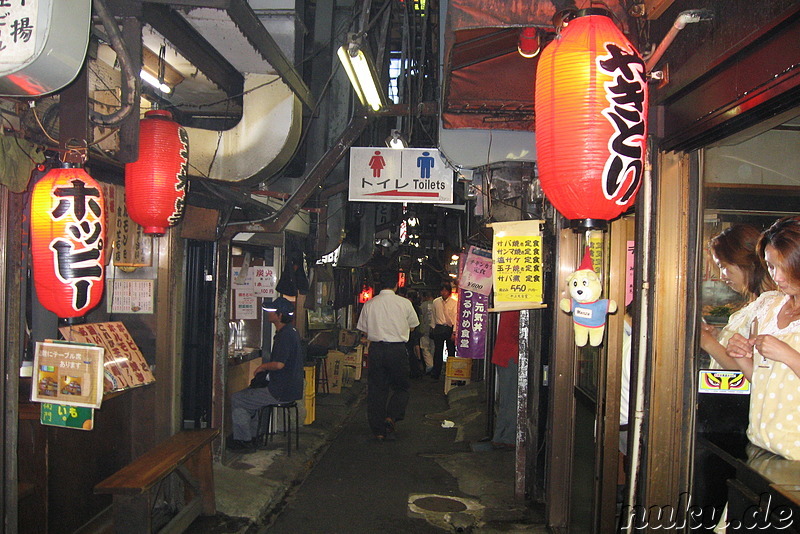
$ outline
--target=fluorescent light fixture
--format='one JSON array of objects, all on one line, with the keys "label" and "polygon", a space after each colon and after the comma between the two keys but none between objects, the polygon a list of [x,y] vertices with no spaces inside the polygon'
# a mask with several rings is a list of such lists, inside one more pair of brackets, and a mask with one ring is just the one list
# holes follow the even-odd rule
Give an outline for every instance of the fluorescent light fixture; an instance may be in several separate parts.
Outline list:
[{"label": "fluorescent light fixture", "polygon": [[160,82],[156,77],[150,74],[143,69],[140,72],[141,79],[150,85],[162,92],[168,94],[172,92],[172,88],[168,85]]},{"label": "fluorescent light fixture", "polygon": [[381,110],[385,104],[382,92],[379,87],[377,75],[371,61],[361,48],[360,44],[352,38],[348,38],[348,43],[338,49],[338,56],[362,105],[366,106],[375,111]]}]

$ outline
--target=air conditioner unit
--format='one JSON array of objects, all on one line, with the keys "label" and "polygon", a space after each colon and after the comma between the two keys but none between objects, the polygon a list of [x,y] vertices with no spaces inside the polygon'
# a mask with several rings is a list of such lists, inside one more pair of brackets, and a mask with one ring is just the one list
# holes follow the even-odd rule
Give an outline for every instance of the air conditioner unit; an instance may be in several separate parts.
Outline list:
[{"label": "air conditioner unit", "polygon": [[0,10],[0,51],[0,96],[23,97],[41,96],[62,89],[76,78],[84,62],[89,42],[92,0],[27,0],[23,2],[13,1],[11,5]]}]

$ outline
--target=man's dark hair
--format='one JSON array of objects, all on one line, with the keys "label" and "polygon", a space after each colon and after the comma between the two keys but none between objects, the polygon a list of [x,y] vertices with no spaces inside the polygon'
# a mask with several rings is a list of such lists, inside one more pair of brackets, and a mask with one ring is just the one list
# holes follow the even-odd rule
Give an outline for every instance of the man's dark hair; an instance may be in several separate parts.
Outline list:
[{"label": "man's dark hair", "polygon": [[278,313],[281,322],[287,324],[291,323],[293,321],[294,315],[295,314],[285,313]]},{"label": "man's dark hair", "polygon": [[452,293],[452,284],[449,282],[442,282],[441,286],[440,287],[440,292],[442,289],[446,289],[448,292]]},{"label": "man's dark hair", "polygon": [[382,289],[393,289],[397,286],[398,282],[398,272],[394,270],[390,270],[381,272],[379,280]]}]

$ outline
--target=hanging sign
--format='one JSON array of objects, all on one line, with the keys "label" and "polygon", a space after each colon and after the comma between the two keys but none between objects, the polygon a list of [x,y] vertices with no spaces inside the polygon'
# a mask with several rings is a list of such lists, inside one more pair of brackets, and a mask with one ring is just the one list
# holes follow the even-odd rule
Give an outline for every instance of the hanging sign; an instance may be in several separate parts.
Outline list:
[{"label": "hanging sign", "polygon": [[489,295],[463,289],[459,294],[458,305],[458,314],[456,340],[456,357],[463,358],[483,359],[485,355],[486,333],[489,305]]},{"label": "hanging sign", "polygon": [[92,408],[99,408],[102,402],[103,388],[103,368],[104,348],[93,345],[61,342],[37,342],[34,358],[33,386],[31,392],[31,400],[37,402],[59,403]]},{"label": "hanging sign", "polygon": [[250,268],[253,273],[253,282],[254,294],[256,297],[273,299],[277,297],[276,290],[277,280],[276,271],[274,266],[254,266]]},{"label": "hanging sign", "polygon": [[492,255],[491,251],[479,248],[474,246],[470,246],[465,258],[463,269],[460,274],[458,287],[466,291],[471,291],[483,295],[490,295],[492,286]]},{"label": "hanging sign", "polygon": [[543,297],[542,254],[540,226],[544,221],[531,220],[494,223],[490,225],[494,230],[492,254],[494,298],[493,308],[488,311],[507,311],[547,307],[542,302]]},{"label": "hanging sign", "polygon": [[[0,2],[3,11],[0,15],[0,55],[0,73],[12,73],[24,66],[33,58],[36,51],[37,38],[41,32],[37,24],[40,20],[38,15],[39,7],[37,0],[30,0],[24,1],[16,0],[12,1]],[[45,27],[47,22],[43,20]]]},{"label": "hanging sign", "polygon": [[349,201],[434,203],[453,204],[453,172],[441,157],[438,149],[431,148],[390,149],[378,147],[352,147],[350,154]]}]

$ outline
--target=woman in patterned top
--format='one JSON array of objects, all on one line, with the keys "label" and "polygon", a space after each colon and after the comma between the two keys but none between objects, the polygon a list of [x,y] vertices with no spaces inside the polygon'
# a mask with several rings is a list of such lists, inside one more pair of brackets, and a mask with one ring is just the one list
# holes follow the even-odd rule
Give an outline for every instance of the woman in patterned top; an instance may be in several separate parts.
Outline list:
[{"label": "woman in patterned top", "polygon": [[[735,224],[710,239],[709,250],[714,262],[720,270],[720,279],[732,289],[743,296],[746,304],[752,302],[765,291],[774,290],[776,286],[767,273],[764,265],[756,250],[761,234],[756,227],[746,224]],[[747,307],[734,312],[729,318],[727,325],[720,330],[704,322],[701,329],[700,347],[711,356],[711,368],[738,369],[737,361],[727,356],[725,347],[732,335],[744,325],[748,326],[752,319],[748,317]]]},{"label": "woman in patterned top", "polygon": [[766,263],[767,269],[780,291],[764,293],[747,308],[751,322],[734,333],[727,346],[727,354],[735,359],[751,384],[749,424],[747,432],[748,439],[755,445],[791,460],[800,460],[800,216],[781,218],[764,232],[758,244],[759,253]]}]

